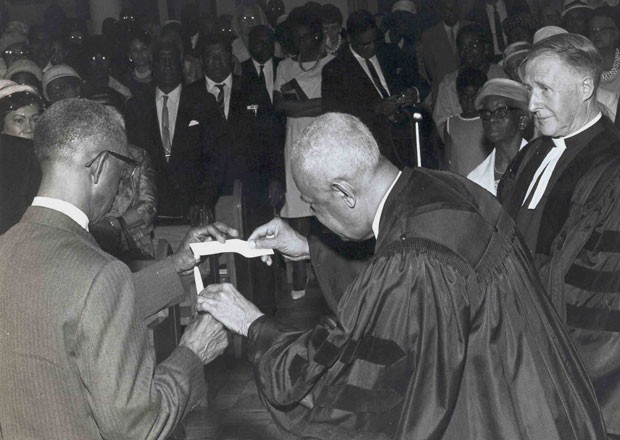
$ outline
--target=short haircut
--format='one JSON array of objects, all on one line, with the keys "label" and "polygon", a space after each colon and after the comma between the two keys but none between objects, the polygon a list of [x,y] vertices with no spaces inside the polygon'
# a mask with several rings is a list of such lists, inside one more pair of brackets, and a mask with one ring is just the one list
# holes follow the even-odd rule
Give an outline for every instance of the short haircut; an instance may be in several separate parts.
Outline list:
[{"label": "short haircut", "polygon": [[458,48],[462,47],[462,41],[465,35],[471,35],[477,37],[489,46],[492,42],[492,37],[488,31],[478,23],[472,23],[462,27],[458,31],[456,39],[456,44]]},{"label": "short haircut", "polygon": [[[121,123],[122,119],[116,110],[86,99],[75,98],[58,101],[46,110],[39,119],[34,131],[34,145],[36,155],[43,168],[53,162],[70,161],[77,151],[86,150],[98,151],[126,146],[127,142],[124,129]],[[98,144],[106,148],[97,148]]]},{"label": "short haircut", "polygon": [[318,8],[312,6],[304,5],[304,6],[293,9],[289,15],[288,19],[294,28],[301,26],[308,28],[311,34],[319,36],[321,40],[323,39],[322,22],[320,12],[320,7]]},{"label": "short haircut", "polygon": [[184,57],[184,48],[182,40],[177,34],[173,33],[168,33],[161,36],[153,42],[151,50],[152,55],[154,60],[158,57],[159,52],[163,49],[173,47],[178,50],[179,56],[182,61]]},{"label": "short haircut", "polygon": [[263,34],[268,35],[272,41],[275,41],[275,38],[273,30],[268,26],[266,25],[257,25],[253,27],[252,27],[248,34],[248,41],[253,41],[258,35]]},{"label": "short haircut", "polygon": [[369,11],[365,10],[357,10],[350,14],[350,16],[348,17],[346,26],[348,35],[352,36],[356,36],[361,34],[367,31],[372,29],[377,30],[377,25],[374,17]]},{"label": "short haircut", "polygon": [[523,78],[523,71],[531,60],[543,56],[555,57],[561,61],[564,65],[568,66],[578,72],[592,77],[595,91],[598,87],[602,70],[602,58],[599,52],[589,39],[581,35],[569,33],[563,33],[548,37],[540,41],[533,46],[531,51],[521,65],[520,70],[521,77]]},{"label": "short haircut", "polygon": [[206,51],[209,46],[220,45],[224,48],[227,52],[232,53],[232,46],[230,38],[220,33],[212,33],[207,35],[206,34],[202,42],[202,51],[201,55],[204,55]]},{"label": "short haircut", "polygon": [[488,78],[486,74],[480,70],[475,68],[465,67],[459,70],[456,80],[456,90],[459,95],[463,92],[466,87],[472,86],[479,89],[484,85]]},{"label": "short haircut", "polygon": [[320,12],[322,21],[322,23],[327,24],[336,23],[342,26],[343,20],[343,16],[339,8],[333,5],[328,3],[321,6]]},{"label": "short haircut", "polygon": [[335,178],[345,178],[354,182],[361,183],[367,173],[375,169],[381,160],[378,144],[369,130],[358,118],[351,115],[340,113],[327,113],[316,118],[302,133],[291,149],[291,162],[313,181],[319,185],[327,185]]}]

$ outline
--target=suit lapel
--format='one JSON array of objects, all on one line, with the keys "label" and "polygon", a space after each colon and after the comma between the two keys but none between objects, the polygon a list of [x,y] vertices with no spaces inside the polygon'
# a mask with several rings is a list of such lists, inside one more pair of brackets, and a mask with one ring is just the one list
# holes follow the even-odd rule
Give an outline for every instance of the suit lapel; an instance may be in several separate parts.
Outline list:
[{"label": "suit lapel", "polygon": [[351,51],[350,47],[342,51],[343,56],[344,58],[345,64],[349,66],[349,70],[351,74],[351,79],[350,83],[353,84],[358,83],[357,89],[362,88],[358,86],[363,84],[364,89],[368,90],[372,90],[378,96],[375,86],[370,79],[364,70]]}]

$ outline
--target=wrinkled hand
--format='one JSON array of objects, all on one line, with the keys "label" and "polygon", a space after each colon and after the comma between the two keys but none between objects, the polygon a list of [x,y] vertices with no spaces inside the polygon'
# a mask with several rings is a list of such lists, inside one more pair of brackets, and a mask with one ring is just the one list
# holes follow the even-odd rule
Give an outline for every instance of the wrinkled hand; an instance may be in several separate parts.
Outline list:
[{"label": "wrinkled hand", "polygon": [[225,243],[227,236],[235,237],[239,237],[239,231],[220,222],[216,222],[208,225],[195,227],[189,230],[184,239],[178,251],[172,256],[174,265],[177,272],[182,275],[193,269],[201,260],[195,258],[193,253],[189,245],[192,243],[196,243],[215,239],[221,243]]},{"label": "wrinkled hand", "polygon": [[223,353],[228,344],[228,338],[227,333],[221,323],[208,314],[200,314],[186,329],[181,338],[180,345],[184,346],[196,353],[203,363],[207,364]]},{"label": "wrinkled hand", "polygon": [[[287,223],[279,218],[275,218],[269,222],[256,228],[252,233],[248,239],[250,246],[257,248],[272,248],[280,252],[287,258],[293,261],[297,261],[310,258],[309,248],[307,239],[296,231]],[[265,256],[261,259],[269,265],[271,265],[271,257]]]},{"label": "wrinkled hand", "polygon": [[214,284],[210,285],[199,294],[197,301],[197,307],[199,311],[207,312],[233,332],[246,336],[250,325],[263,314],[253,303],[248,300],[231,284],[225,283],[223,284]]}]

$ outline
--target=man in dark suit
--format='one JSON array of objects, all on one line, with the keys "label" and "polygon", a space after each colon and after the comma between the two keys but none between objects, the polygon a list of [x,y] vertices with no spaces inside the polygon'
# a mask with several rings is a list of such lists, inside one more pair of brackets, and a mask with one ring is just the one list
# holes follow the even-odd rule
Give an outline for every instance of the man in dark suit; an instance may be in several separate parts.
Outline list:
[{"label": "man in dark suit", "polygon": [[20,137],[0,134],[0,234],[2,234],[12,226],[17,223],[31,202],[38,189],[41,177],[40,167],[34,154],[32,141]]},{"label": "man in dark suit", "polygon": [[242,63],[241,83],[245,91],[244,95],[248,104],[246,108],[250,109],[254,114],[252,130],[255,134],[255,145],[262,188],[269,184],[269,200],[274,206],[283,201],[284,161],[285,121],[283,115],[276,113],[273,103],[273,96],[274,84],[278,66],[280,59],[274,57],[275,44],[274,33],[267,25],[257,25],[249,33],[248,49],[252,58]]},{"label": "man in dark suit", "polygon": [[482,25],[485,30],[492,35],[493,43],[493,52],[495,56],[494,61],[498,61],[501,57],[505,48],[508,44],[507,37],[504,32],[501,25],[506,18],[513,15],[531,13],[530,8],[525,0],[476,0],[471,11],[467,16],[468,20]]},{"label": "man in dark suit", "polygon": [[324,67],[322,74],[322,91],[323,107],[325,112],[343,112],[359,117],[371,130],[378,141],[382,154],[398,166],[415,164],[415,160],[411,154],[410,139],[407,135],[409,128],[406,119],[399,123],[393,123],[398,117],[400,108],[416,104],[420,98],[419,86],[421,81],[413,82],[406,80],[412,76],[407,74],[397,47],[391,44],[379,45],[378,40],[379,33],[373,16],[368,11],[358,10],[351,14],[347,21],[347,31],[351,45],[339,52],[338,56]]},{"label": "man in dark suit", "polygon": [[[100,249],[88,229],[90,223],[96,223],[108,212],[116,194],[121,177],[131,172],[136,163],[128,157],[127,143],[120,114],[92,101],[71,98],[55,104],[42,115],[35,130],[35,147],[42,171],[42,182],[37,196],[20,221],[0,238],[0,327],[2,336],[0,342],[0,423],[2,438],[58,438],[74,440],[102,438],[165,439],[189,411],[206,393],[203,365],[218,356],[226,346],[226,334],[216,321],[203,315],[187,327],[179,345],[166,360],[156,366],[154,349],[143,321],[148,314],[167,305],[169,298],[157,292],[176,292],[181,284],[177,274],[189,270],[196,264],[186,241],[180,252],[134,276],[124,264]],[[192,231],[191,237],[203,239],[209,234],[223,242],[223,233],[235,233],[219,224]]]},{"label": "man in dark suit", "polygon": [[212,145],[223,140],[217,107],[212,97],[196,94],[188,87],[183,84],[183,52],[181,40],[168,36],[167,39],[156,42],[153,54],[153,69],[155,88],[150,94],[133,98],[127,104],[127,132],[130,143],[140,146],[149,152],[156,175],[156,181],[159,199],[158,208],[158,217],[186,218],[190,212],[190,208],[207,202],[207,196],[202,192],[206,157]]}]

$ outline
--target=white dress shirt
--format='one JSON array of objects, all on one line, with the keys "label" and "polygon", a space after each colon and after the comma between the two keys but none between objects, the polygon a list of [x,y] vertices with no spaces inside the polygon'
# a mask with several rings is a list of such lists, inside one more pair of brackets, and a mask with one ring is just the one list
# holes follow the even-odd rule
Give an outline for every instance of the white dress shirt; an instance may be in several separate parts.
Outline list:
[{"label": "white dress shirt", "polygon": [[[539,167],[536,171],[528,188],[525,196],[522,202],[522,206],[525,204],[530,194],[533,190],[532,198],[527,208],[533,210],[537,207],[545,192],[556,165],[566,149],[566,145],[565,140],[574,136],[588,129],[601,119],[602,113],[600,113],[584,126],[572,133],[564,137],[556,138],[552,138],[554,145],[543,160]],[[537,180],[538,184],[536,185]]]},{"label": "white dress shirt", "polygon": [[[392,95],[388,87],[380,65],[375,54],[374,56],[369,59],[369,60],[375,68],[380,80],[381,84],[390,95]],[[351,46],[350,48],[351,52],[373,84],[375,83],[370,72],[366,64],[366,59],[362,57],[355,52]],[[378,94],[382,97],[382,95],[378,87],[375,85]]]},{"label": "white dress shirt", "polygon": [[34,198],[31,206],[43,207],[54,210],[66,215],[73,220],[80,226],[87,231],[89,231],[88,224],[89,226],[89,219],[85,213],[74,205],[68,202],[54,198],[38,196]]},{"label": "white dress shirt", "polygon": [[383,209],[388,197],[396,183],[400,177],[403,171],[399,171],[398,174],[388,189],[380,202],[372,222],[372,228],[375,238],[377,238],[379,233],[379,226],[382,213]]},{"label": "white dress shirt", "polygon": [[[173,141],[177,115],[178,111],[182,84],[180,83],[177,87],[167,94],[168,98],[167,104],[169,120],[169,128],[170,140],[171,146]],[[158,88],[156,88],[156,106],[158,121],[160,132],[160,138],[162,134],[162,118],[163,98],[165,94]]]},{"label": "white dress shirt", "polygon": [[232,72],[225,80],[220,83],[213,82],[208,76],[205,76],[207,85],[207,91],[211,94],[217,99],[219,93],[219,89],[215,84],[225,84],[225,87],[223,88],[224,94],[224,113],[227,120],[229,113],[230,102],[232,83]]},{"label": "white dress shirt", "polygon": [[[271,101],[273,104],[274,79],[274,68],[273,57],[264,63],[263,71],[265,78],[266,88],[268,92]],[[252,58],[252,62],[255,68],[257,75],[260,75],[260,65],[262,65]]]}]

